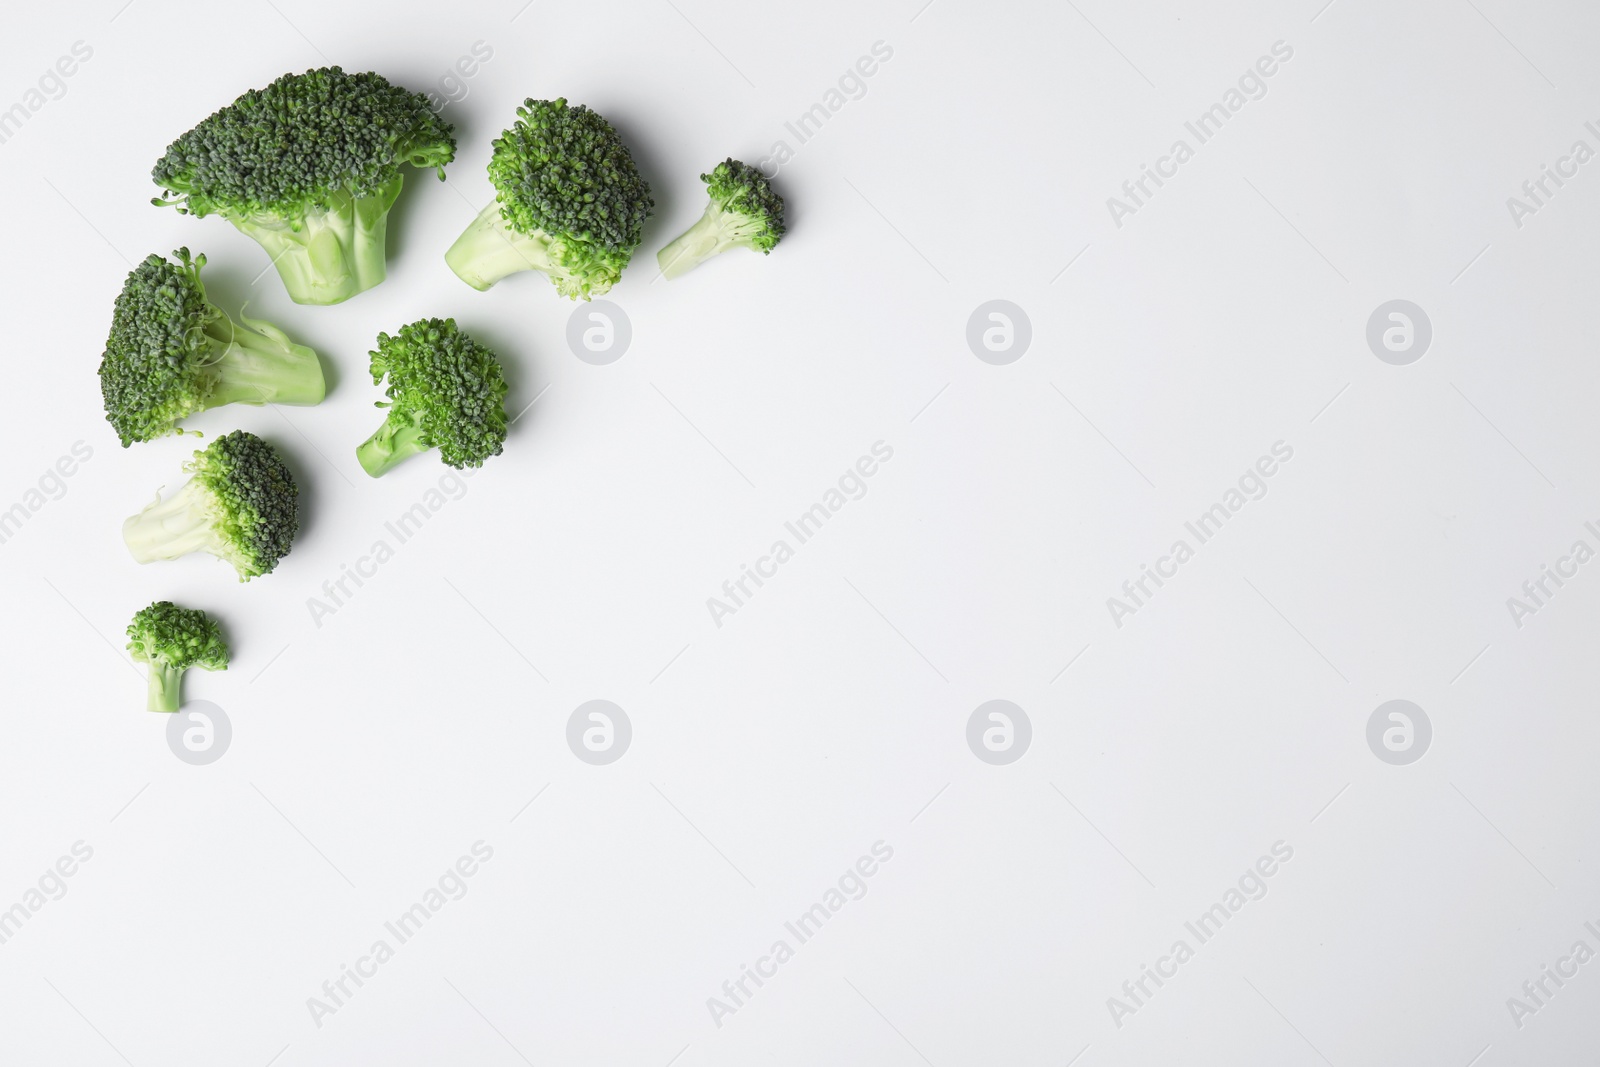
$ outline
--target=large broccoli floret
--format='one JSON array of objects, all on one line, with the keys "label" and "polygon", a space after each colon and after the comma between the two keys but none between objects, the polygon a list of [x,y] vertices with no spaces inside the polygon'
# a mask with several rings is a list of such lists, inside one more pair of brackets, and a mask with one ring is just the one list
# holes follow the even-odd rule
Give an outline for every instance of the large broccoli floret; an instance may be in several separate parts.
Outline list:
[{"label": "large broccoli floret", "polygon": [[669,280],[687,272],[714,256],[734,247],[743,247],[769,254],[785,233],[783,200],[760,171],[730,157],[701,178],[708,186],[709,202],[700,220],[658,252],[657,257],[663,276]]},{"label": "large broccoli floret", "polygon": [[437,447],[444,463],[454,468],[479,467],[487,458],[501,454],[508,424],[503,404],[508,389],[496,354],[458,329],[454,319],[423,319],[401,328],[396,336],[379,334],[377,349],[371,352],[371,374],[376,385],[388,378],[387,399],[376,406],[389,408],[384,425],[357,449],[358,460],[368,473],[377,478],[405,458]]},{"label": "large broccoli floret", "polygon": [[208,300],[199,273],[207,259],[183,248],[175,251],[176,264],[152,253],[130,273],[116,301],[112,325],[99,370],[105,412],[124,446],[179,432],[177,423],[192,413],[231,403],[318,404],[325,396],[325,382],[316,352],[293,341],[271,324],[240,315],[241,327]]},{"label": "large broccoli floret", "polygon": [[158,601],[137,612],[126,631],[130,640],[127,646],[134,660],[149,664],[147,710],[154,712],[176,712],[181,706],[181,680],[185,671],[194,666],[211,671],[226,670],[230,653],[217,623],[201,610],[182,608],[169,601]]},{"label": "large broccoli floret", "polygon": [[249,432],[234,430],[196,453],[184,469],[193,475],[190,481],[164,502],[160,498],[124,523],[123,538],[139,563],[173,559],[198,551],[210,553],[234,565],[242,581],[271,572],[291,547],[298,528],[298,488],[290,472],[272,446]]},{"label": "large broccoli floret", "polygon": [[456,149],[451,125],[435,116],[425,95],[397,87],[376,73],[347,74],[336,66],[283,75],[265,89],[248,91],[173,142],[151,174],[169,196],[151,201],[199,216],[218,213],[260,244],[272,258],[292,299],[303,304],[335,304],[384,281],[386,216],[402,188],[401,163],[436,168],[441,178]]},{"label": "large broccoli floret", "polygon": [[531,269],[543,272],[564,296],[587,299],[609,291],[642,239],[642,227],[655,206],[648,186],[614,128],[604,118],[582,105],[569,108],[565,100],[527,101],[517,110],[518,121],[495,140],[488,173],[498,195],[448,250],[446,260],[454,272],[472,287],[483,291],[508,274]]}]

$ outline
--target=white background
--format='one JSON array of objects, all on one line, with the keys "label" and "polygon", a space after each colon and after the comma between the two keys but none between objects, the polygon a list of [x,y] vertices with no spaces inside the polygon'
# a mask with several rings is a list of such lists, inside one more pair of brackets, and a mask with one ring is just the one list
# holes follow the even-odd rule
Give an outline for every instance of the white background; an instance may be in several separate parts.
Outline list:
[{"label": "white background", "polygon": [[[1593,691],[1600,566],[1588,565],[1519,629],[1505,603],[1600,518],[1593,313],[1600,178],[1593,162],[1518,228],[1505,202],[1600,119],[1599,9],[1555,2],[1031,3],[738,4],[718,1],[192,4],[109,1],[14,8],[0,37],[1,109],[81,39],[94,55],[0,150],[8,254],[0,259],[7,327],[0,509],[16,503],[79,440],[94,455],[0,550],[7,730],[0,756],[0,909],[81,839],[94,855],[0,950],[0,1060],[8,1064],[1052,1064],[1576,1064],[1595,1058],[1600,963],[1590,963],[1519,1029],[1506,1002],[1600,921]],[[149,170],[169,141],[245,89],[326,61],[429,89],[479,40],[494,54],[445,112],[461,141],[447,184],[413,172],[391,220],[389,281],[337,308],[292,305],[258,247],[223,222],[150,207]],[[244,426],[280,445],[303,485],[304,530],[278,571],[246,586],[210,557],[137,567],[120,544],[120,521],[180,479],[193,437],[121,449],[101,415],[95,372],[116,293],[131,263],[182,244],[206,253],[213,299],[271,319],[324,355],[331,395],[318,409],[224,408],[191,421],[209,435]],[[526,95],[592,105],[625,135],[658,200],[639,257],[609,297],[632,319],[632,347],[609,367],[581,363],[564,340],[571,305],[531,273],[477,294],[451,276],[442,252],[488,198],[488,145]],[[448,471],[430,456],[370,481],[353,454],[381,417],[364,367],[375,334],[425,315],[449,315],[504,355],[517,422],[505,449],[320,628],[307,606]],[[121,649],[127,618],[157,597],[213,610],[236,648],[227,673],[191,675],[186,693],[226,708],[234,740],[215,765],[180,763]],[[770,259],[737,250],[679,280],[654,282],[653,252],[700,214],[699,173],[729,154],[754,162],[782,138],[795,152],[779,176],[793,230]],[[1136,615],[1115,626],[1105,603],[1280,439],[1294,459]],[[714,625],[705,603],[881,439],[894,459],[737,614]],[[1294,50],[1266,86],[1120,229],[1105,204],[1279,40]],[[307,1004],[480,839],[494,858],[320,1028]],[[1280,840],[1294,858],[1136,1013],[1115,1022],[1107,1003]],[[894,858],[720,1027],[707,1004],[880,839]],[[633,747],[610,767],[580,763],[564,741],[573,708],[602,697],[627,709]],[[1433,346],[1410,367],[1380,363],[1364,341],[1368,315],[1401,297],[1432,318]],[[966,747],[968,715],[996,697],[1026,709],[1034,741],[1020,762],[990,767]],[[1395,697],[1426,709],[1435,738],[1419,763],[1391,767],[1366,746],[1368,716]],[[995,297],[1026,309],[1033,345],[1008,367],[980,363],[964,340],[969,314]],[[879,40],[894,53],[808,144],[784,129]]]}]

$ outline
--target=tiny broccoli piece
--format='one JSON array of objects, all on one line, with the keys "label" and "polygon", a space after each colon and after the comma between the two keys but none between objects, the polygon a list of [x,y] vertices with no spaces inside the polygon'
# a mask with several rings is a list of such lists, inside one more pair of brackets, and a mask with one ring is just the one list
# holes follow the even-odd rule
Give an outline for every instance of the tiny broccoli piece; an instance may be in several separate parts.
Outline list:
[{"label": "tiny broccoli piece", "polygon": [[105,411],[123,446],[179,432],[178,422],[196,412],[231,403],[318,404],[325,396],[325,383],[318,357],[311,348],[294,343],[272,324],[239,315],[240,325],[208,300],[199,274],[207,259],[182,248],[175,251],[176,263],[152,253],[129,274],[115,304],[112,326],[99,369]]},{"label": "tiny broccoli piece", "polygon": [[264,90],[250,90],[172,142],[151,175],[167,195],[151,202],[198,216],[218,213],[268,251],[292,300],[305,304],[335,304],[382,282],[386,275],[385,246],[387,214],[402,190],[401,164],[436,168],[441,179],[456,150],[452,125],[435,116],[425,95],[396,86],[376,73],[349,74],[334,66],[281,76]]},{"label": "tiny broccoli piece", "polygon": [[488,173],[498,195],[448,250],[446,260],[458,277],[482,291],[509,274],[530,269],[543,272],[563,296],[588,299],[606,292],[616,283],[642,239],[643,225],[655,206],[650,189],[612,125],[585,105],[569,107],[564,99],[537,101],[529,99],[517,110],[518,121],[494,141]]},{"label": "tiny broccoli piece", "polygon": [[707,260],[733,247],[743,247],[769,254],[785,233],[783,200],[760,171],[730,157],[701,178],[708,186],[709,202],[700,220],[658,252],[657,257],[663,276],[669,280],[686,273]]},{"label": "tiny broccoli piece", "polygon": [[376,405],[389,410],[384,424],[356,450],[360,464],[371,476],[378,477],[405,458],[437,447],[445,464],[455,468],[480,467],[486,458],[501,454],[508,424],[503,404],[508,389],[496,354],[458,329],[454,319],[423,319],[401,328],[396,335],[380,334],[371,356],[371,372],[375,385],[387,380],[386,399]]},{"label": "tiny broccoli piece", "polygon": [[271,572],[291,547],[298,528],[298,488],[290,472],[272,446],[247,431],[235,431],[216,439],[184,466],[192,479],[165,502],[159,498],[123,524],[124,540],[139,563],[174,559],[196,551],[208,552],[234,565],[242,581]]},{"label": "tiny broccoli piece", "polygon": [[133,660],[149,664],[147,710],[154,712],[176,712],[181,706],[181,680],[185,671],[194,666],[213,671],[226,669],[231,656],[218,624],[203,611],[180,607],[169,601],[158,601],[136,613],[126,631]]}]

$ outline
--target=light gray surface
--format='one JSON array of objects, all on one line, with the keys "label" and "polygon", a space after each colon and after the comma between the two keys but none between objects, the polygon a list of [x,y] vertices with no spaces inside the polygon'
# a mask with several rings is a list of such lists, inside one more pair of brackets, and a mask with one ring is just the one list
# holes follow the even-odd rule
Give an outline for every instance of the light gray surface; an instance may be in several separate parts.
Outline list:
[{"label": "light gray surface", "polygon": [[[0,262],[9,329],[0,508],[19,502],[75,443],[93,454],[0,548],[8,728],[0,759],[0,909],[17,902],[76,841],[93,854],[0,948],[0,1061],[78,1064],[1080,1064],[1581,1064],[1596,1056],[1597,962],[1517,1020],[1507,1002],[1581,940],[1600,951],[1593,681],[1600,564],[1586,563],[1533,614],[1514,620],[1507,601],[1600,527],[1593,313],[1600,162],[1589,162],[1520,221],[1506,202],[1580,140],[1600,150],[1595,7],[1559,3],[1023,4],[748,5],[718,2],[189,5],[109,2],[12,11],[0,45],[2,109],[80,40],[93,54],[0,148],[8,253]],[[223,409],[193,421],[210,435],[239,425],[279,443],[302,478],[308,519],[279,572],[243,587],[215,560],[134,566],[117,533],[197,444],[179,437],[123,451],[101,418],[94,372],[115,294],[131,262],[184,244],[205,254],[215,299],[273,320],[326,355],[332,392],[319,409]],[[426,88],[481,41],[494,52],[446,112],[462,141],[447,185],[413,173],[393,217],[389,281],[333,309],[292,306],[257,246],[225,224],[149,207],[149,168],[170,139],[243,90],[326,60]],[[477,294],[449,274],[442,252],[488,198],[487,144],[528,94],[588,103],[620,126],[657,193],[645,248],[608,298],[631,322],[629,350],[610,364],[578,359],[567,344],[571,307],[532,274]],[[450,315],[505,354],[518,420],[503,456],[466,482],[422,458],[373,483],[352,452],[379,422],[364,356],[377,332],[431,314]],[[226,709],[232,746],[206,766],[176,759],[120,646],[127,617],[158,596],[218,612],[237,649],[232,670],[190,678],[188,695]],[[653,252],[700,214],[699,173],[729,153],[756,162],[782,139],[793,232],[768,260],[733,252],[679,280],[654,282]],[[578,758],[566,743],[575,709],[599,699],[625,710],[632,746],[609,765]],[[1422,358],[1396,366],[1368,348],[1368,318],[1395,299],[1413,302],[1432,325]],[[1432,732],[1424,758],[1399,765],[1368,748],[1369,719],[1392,699],[1420,707]],[[967,745],[974,709],[999,699],[1023,709],[1032,738],[1020,760],[983,761]],[[969,317],[993,299],[1022,308],[1032,339],[1020,360],[980,360],[968,346]],[[464,889],[403,944],[386,929],[481,841]],[[872,475],[804,545],[785,529],[881,443]],[[1106,602],[1182,538],[1194,554],[1118,626]],[[1204,145],[1186,128],[1278,46],[1272,75]],[[719,626],[706,603],[781,539],[794,553]],[[307,1002],[383,939],[395,954],[318,1025]],[[1272,474],[1204,545],[1184,526],[1221,501],[1281,442]],[[382,540],[394,554],[318,625],[307,603]],[[864,858],[864,889],[803,943],[787,928]],[[1194,153],[1127,215],[1107,203],[1182,138]],[[794,952],[739,1005],[722,990],[782,939]],[[1138,1003],[1122,990],[1182,939],[1194,954]],[[1250,899],[1204,944],[1187,927],[1242,881]],[[385,526],[442,485],[432,517],[402,545]],[[890,52],[851,99],[828,92],[878,42]],[[804,145],[784,125],[831,101],[839,108]]]}]

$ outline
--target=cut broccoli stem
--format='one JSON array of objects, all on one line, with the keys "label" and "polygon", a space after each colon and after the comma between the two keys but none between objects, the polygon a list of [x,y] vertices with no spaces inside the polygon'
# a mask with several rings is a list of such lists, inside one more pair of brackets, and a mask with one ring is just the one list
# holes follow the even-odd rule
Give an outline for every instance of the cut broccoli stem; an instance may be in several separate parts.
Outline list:
[{"label": "cut broccoli stem", "polygon": [[357,455],[361,466],[372,477],[379,477],[404,460],[432,448],[420,423],[390,419],[357,448]]},{"label": "cut broccoli stem", "polygon": [[151,712],[177,712],[181,705],[181,682],[183,671],[157,659],[148,663],[147,710]]},{"label": "cut broccoli stem", "polygon": [[275,216],[229,217],[236,227],[259,243],[269,253],[291,298],[300,304],[327,305],[340,302],[381,283],[386,277],[386,215],[400,194],[404,177],[398,174],[370,195],[358,198],[343,190],[333,193],[328,209],[310,211],[292,221]]},{"label": "cut broccoli stem", "polygon": [[310,347],[293,343],[284,333],[269,323],[240,315],[242,327],[220,312],[204,327],[214,360],[208,368],[218,379],[206,401],[206,408],[232,403],[314,405],[325,398],[326,385],[318,357]]},{"label": "cut broccoli stem", "polygon": [[460,278],[475,289],[486,290],[508,275],[534,269],[551,275],[561,271],[550,255],[550,238],[542,232],[529,236],[514,231],[506,224],[498,200],[489,204],[451,246],[446,255],[446,262]]},{"label": "cut broccoli stem", "polygon": [[123,538],[134,559],[141,564],[161,560],[172,560],[197,551],[209,552],[241,568],[248,563],[239,551],[222,536],[220,510],[210,491],[192,480],[164,502],[159,497],[142,511],[123,522]]},{"label": "cut broccoli stem", "polygon": [[715,205],[711,205],[694,225],[659,251],[657,257],[663,277],[669,280],[688,272],[731,246],[733,241],[726,237],[718,223]]},{"label": "cut broccoli stem", "polygon": [[714,200],[695,224],[660,250],[656,256],[664,279],[671,280],[686,273],[717,255],[737,245],[753,247],[750,239],[768,229],[765,221],[747,214],[725,210]]}]

